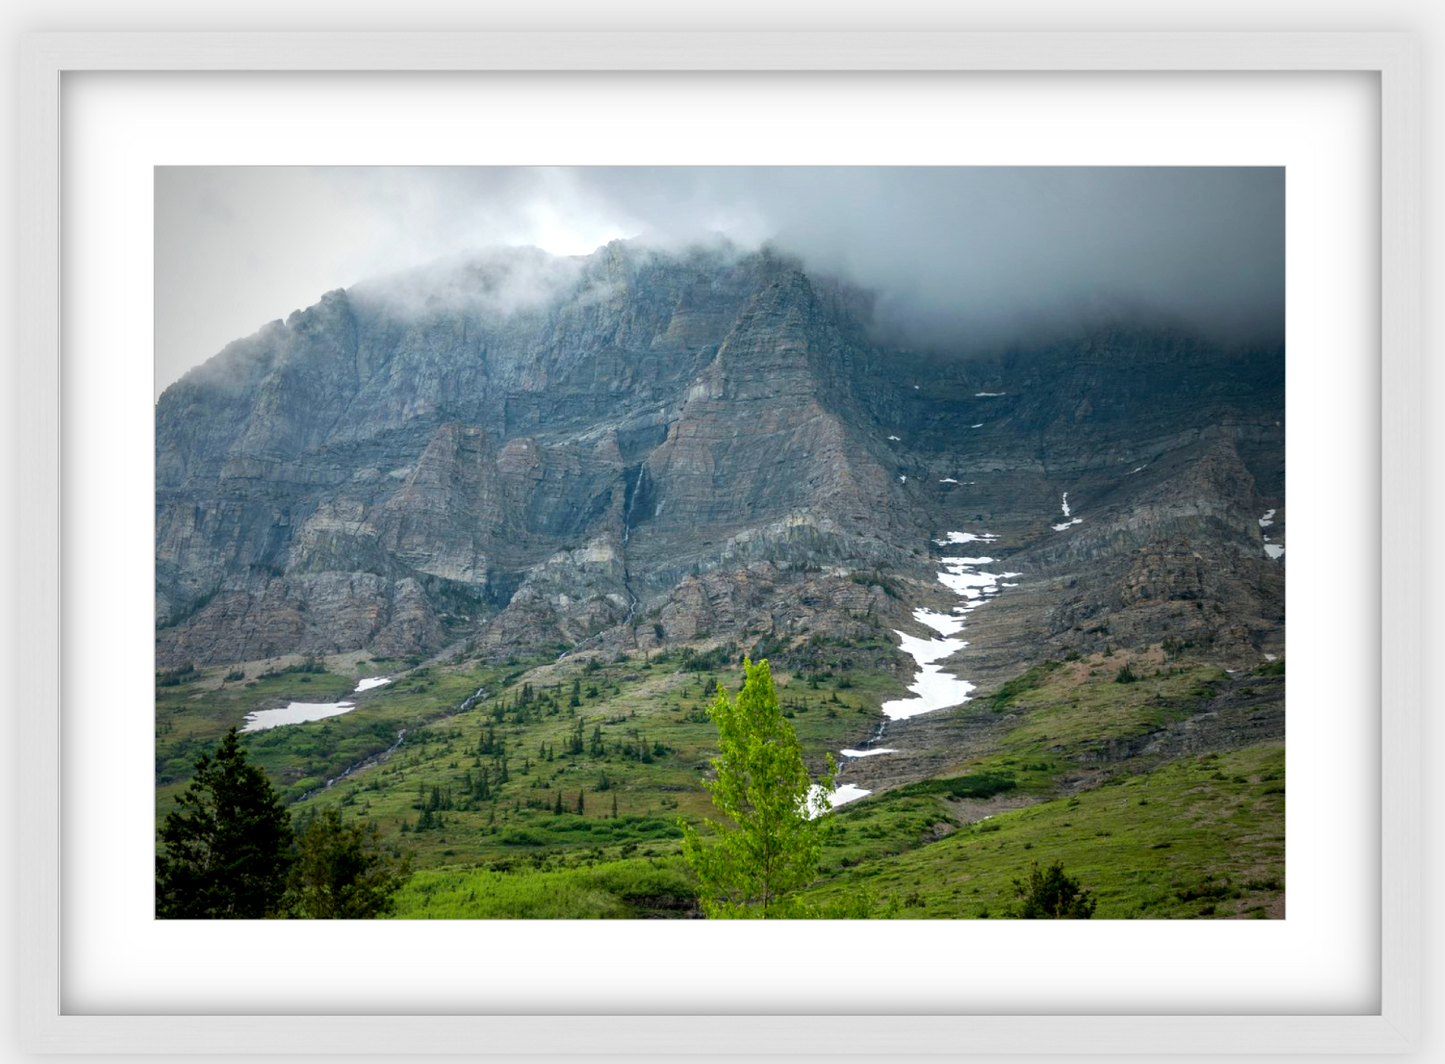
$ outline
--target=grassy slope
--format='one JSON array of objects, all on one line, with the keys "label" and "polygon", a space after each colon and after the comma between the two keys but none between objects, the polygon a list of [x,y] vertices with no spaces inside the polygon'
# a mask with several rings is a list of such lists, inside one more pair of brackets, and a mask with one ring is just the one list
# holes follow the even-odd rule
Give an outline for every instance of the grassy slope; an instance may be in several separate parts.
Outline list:
[{"label": "grassy slope", "polygon": [[692,880],[680,857],[663,858],[630,858],[542,870],[448,869],[426,871],[412,878],[398,898],[397,919],[597,918],[632,918],[656,912],[662,905],[688,906],[694,895]]},{"label": "grassy slope", "polygon": [[[894,895],[903,901],[902,915],[916,917],[1004,915],[1013,898],[1012,879],[1024,876],[1034,860],[1044,867],[1057,859],[1097,896],[1099,918],[1283,915],[1284,865],[1284,745],[1270,742],[1222,754],[1183,758],[1141,775],[1120,778],[1096,789],[992,816],[896,856],[878,857],[860,852],[856,866],[839,870],[810,891],[810,899],[823,902],[865,890],[882,899]],[[872,837],[920,837],[927,818],[910,798],[905,806],[885,796],[862,802],[840,815],[840,848],[845,852]],[[951,811],[944,799],[934,799],[933,821],[949,823]]]},{"label": "grassy slope", "polygon": [[[380,769],[338,785],[316,801],[348,808],[378,823],[385,837],[405,842],[420,867],[511,858],[558,849],[611,847],[676,836],[675,818],[701,816],[712,808],[700,784],[715,746],[715,731],[703,713],[715,681],[736,690],[742,679],[735,665],[702,672],[682,671],[676,658],[662,663],[623,663],[587,673],[585,661],[568,662],[529,674],[535,696],[546,695],[546,701],[518,715],[514,707],[521,683],[471,710],[411,734],[402,753]],[[793,706],[793,722],[812,762],[868,729],[883,690],[892,691],[888,678],[853,676],[851,689],[814,690],[784,674],[779,678],[784,702]],[[451,792],[453,808],[440,810],[441,828],[401,831],[418,823],[417,801],[422,788]],[[464,802],[466,773],[478,776],[485,768],[494,787],[491,800]],[[497,786],[500,758],[477,753],[487,733],[506,745],[508,782]],[[579,719],[582,723],[583,752],[569,755],[568,742]],[[573,680],[581,687],[580,707],[568,707]],[[604,753],[593,753],[591,738],[600,725]],[[579,792],[584,800],[584,815],[574,813]],[[553,813],[560,792],[565,813]],[[553,760],[541,758],[544,743]]]},{"label": "grassy slope", "polygon": [[994,753],[956,766],[956,773],[997,772],[1014,776],[1022,792],[1046,797],[1077,781],[1090,767],[1127,759],[1129,744],[1168,724],[1185,720],[1213,695],[1226,674],[1216,666],[1192,664],[1159,664],[1153,670],[1136,661],[1137,682],[1119,683],[1115,679],[1125,659],[1121,656],[1096,657],[1069,663],[1050,662],[1037,666],[1005,685],[986,706],[994,712],[1010,715],[1011,725]]},{"label": "grassy slope", "polygon": [[[408,728],[406,745],[392,758],[292,808],[337,806],[348,816],[377,823],[388,845],[411,852],[419,872],[402,895],[400,916],[425,917],[670,915],[683,908],[691,892],[677,856],[675,820],[711,812],[701,783],[715,735],[703,712],[715,681],[735,690],[742,680],[737,666],[714,659],[689,667],[676,653],[653,661],[524,663],[501,668],[438,665],[397,674],[378,664],[362,670],[399,677],[344,716],[246,737],[248,748],[290,799],[394,741],[397,727]],[[1121,658],[1044,665],[1020,676],[992,700],[970,703],[968,712],[1001,713],[1007,724],[999,748],[946,774],[990,786],[928,785],[876,796],[840,810],[813,900],[829,903],[869,892],[881,901],[896,898],[900,917],[1001,915],[1029,862],[1059,859],[1100,897],[1099,917],[1283,914],[1283,754],[1278,743],[1165,764],[1132,754],[1131,742],[1199,710],[1226,677],[1213,666],[1136,660],[1139,683],[1114,683]],[[290,674],[221,685],[212,673],[158,692],[158,813],[181,787],[191,758],[252,709],[289,698],[327,702],[354,687],[355,676]],[[871,730],[881,702],[900,693],[900,683],[888,674],[854,671],[810,681],[779,671],[780,695],[812,764]],[[989,807],[951,797],[949,790],[1028,805],[967,827]],[[487,770],[494,793],[478,801],[467,794],[466,779]],[[415,830],[433,788],[445,799],[429,830]],[[501,756],[478,750],[488,732],[506,750],[508,781],[498,784]],[[452,713],[457,703],[483,685],[490,697],[465,712]],[[583,752],[565,752],[578,718],[583,722]],[[591,750],[593,730],[601,724],[604,753]],[[531,684],[532,702],[519,705],[524,683]],[[568,706],[575,680],[582,705]],[[566,813],[553,812],[560,791]]]},{"label": "grassy slope", "polygon": [[[610,846],[676,836],[676,816],[699,816],[711,808],[700,783],[715,744],[715,730],[704,714],[717,681],[734,691],[742,684],[737,662],[706,661],[707,668],[685,668],[680,654],[594,666],[586,658],[502,670],[436,666],[399,675],[396,682],[363,695],[356,710],[336,718],[243,736],[243,743],[288,799],[295,799],[345,768],[393,744],[398,726],[408,728],[405,745],[391,758],[292,808],[334,807],[377,824],[387,842],[410,849],[419,868],[464,861],[493,860],[562,848]],[[253,708],[280,700],[330,701],[356,686],[352,677],[289,674],[256,682],[216,685],[219,669],[183,685],[158,689],[158,817],[164,814],[190,774],[190,761]],[[877,705],[901,692],[901,684],[885,674],[856,672],[810,682],[779,672],[780,696],[812,765],[821,766],[824,755],[864,736],[879,718]],[[450,803],[439,811],[441,827],[417,832],[419,796],[435,787]],[[486,770],[492,796],[469,799],[466,780]],[[487,734],[505,752],[508,781],[500,784],[501,757],[480,751]],[[451,710],[482,685],[489,696],[463,713]],[[577,721],[582,721],[583,752],[566,752]],[[593,732],[600,725],[604,752],[592,751]],[[532,685],[533,701],[519,708],[524,683]],[[580,690],[578,707],[569,706],[574,681]],[[584,816],[574,815],[579,791],[584,797]],[[553,815],[559,791],[567,813]]]},{"label": "grassy slope", "polygon": [[[264,768],[285,799],[292,800],[343,770],[393,745],[401,728],[413,729],[446,713],[480,686],[499,683],[506,673],[498,669],[429,667],[398,674],[379,661],[352,674],[285,672],[243,681],[224,681],[225,669],[205,670],[197,679],[174,686],[157,688],[156,723],[157,816],[163,816],[192,773],[195,757],[213,748],[229,726],[241,726],[247,713],[292,701],[318,702],[355,701],[358,708],[346,714],[326,720],[243,735],[242,741],[250,756]],[[361,675],[395,675],[396,682],[356,697],[349,695]]]}]

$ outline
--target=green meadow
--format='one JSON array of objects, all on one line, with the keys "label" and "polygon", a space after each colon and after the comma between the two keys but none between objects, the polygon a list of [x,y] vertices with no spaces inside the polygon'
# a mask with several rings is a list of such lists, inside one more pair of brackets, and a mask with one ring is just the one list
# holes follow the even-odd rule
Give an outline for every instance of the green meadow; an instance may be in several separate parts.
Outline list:
[{"label": "green meadow", "polygon": [[[679,855],[679,819],[697,820],[712,810],[702,785],[717,738],[705,712],[718,686],[735,692],[742,680],[738,648],[726,645],[629,656],[422,664],[360,658],[301,663],[285,668],[212,669],[157,674],[156,771],[158,824],[189,777],[193,760],[254,710],[297,702],[355,701],[357,708],[337,717],[242,735],[243,746],[298,814],[326,807],[378,828],[386,848],[411,855],[415,873],[398,898],[400,918],[624,918],[695,915],[695,886]],[[1233,677],[1206,663],[1174,660],[1159,653],[1044,663],[952,713],[986,714],[999,725],[997,746],[930,779],[870,796],[834,811],[820,878],[803,898],[822,916],[850,908],[889,918],[1006,916],[1014,879],[1057,859],[1098,897],[1097,918],[1283,916],[1284,878],[1284,762],[1281,742],[1240,743],[1216,753],[1148,753],[1135,749],[1162,727],[1204,712],[1224,724],[1283,694],[1283,676]],[[775,670],[780,702],[815,772],[827,753],[860,741],[882,720],[878,706],[904,689],[890,672],[856,666],[878,650],[871,645],[798,670]],[[391,676],[390,684],[351,696],[364,676]]]}]

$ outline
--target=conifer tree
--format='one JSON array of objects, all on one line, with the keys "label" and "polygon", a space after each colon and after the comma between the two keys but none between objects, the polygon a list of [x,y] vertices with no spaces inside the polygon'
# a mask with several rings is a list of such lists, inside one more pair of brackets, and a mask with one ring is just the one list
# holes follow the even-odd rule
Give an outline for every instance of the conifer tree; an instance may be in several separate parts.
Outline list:
[{"label": "conifer tree", "polygon": [[336,809],[327,809],[310,821],[298,837],[297,855],[291,866],[288,881],[288,912],[295,917],[318,919],[363,919],[386,915],[394,909],[396,893],[410,876],[410,858],[395,859],[380,848],[380,835],[374,824],[367,828],[345,825]]},{"label": "conifer tree", "polygon": [[177,810],[167,814],[160,836],[161,850],[157,858],[156,913],[159,918],[263,918],[281,910],[292,835],[290,816],[263,771],[249,762],[233,726],[213,754],[203,754],[195,763],[195,775],[185,792],[177,798]]},{"label": "conifer tree", "polygon": [[1038,862],[1033,862],[1027,880],[1013,879],[1013,888],[1020,903],[1010,915],[1025,919],[1091,919],[1098,903],[1090,891],[1082,887],[1078,879],[1065,873],[1061,861],[1055,861],[1044,871],[1040,871]]}]

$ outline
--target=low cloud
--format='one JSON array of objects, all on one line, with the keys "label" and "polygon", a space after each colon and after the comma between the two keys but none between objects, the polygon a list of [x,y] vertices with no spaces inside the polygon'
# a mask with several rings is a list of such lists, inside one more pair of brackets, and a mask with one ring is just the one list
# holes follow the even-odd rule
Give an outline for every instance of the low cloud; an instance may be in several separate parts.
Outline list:
[{"label": "low cloud", "polygon": [[[379,281],[442,259],[476,258],[479,249],[529,244],[559,256],[585,255],[613,238],[640,237],[652,245],[675,248],[720,232],[743,248],[769,241],[802,257],[809,266],[876,291],[878,321],[903,341],[967,352],[1100,317],[1153,318],[1182,321],[1228,341],[1277,342],[1284,336],[1285,176],[1280,168],[729,168],[354,168],[162,168],[157,175],[157,390],[237,337],[316,299],[321,292],[373,279],[363,290],[381,294]],[[492,286],[499,307],[524,307],[569,268],[565,259]],[[389,296],[412,306],[462,293],[432,292],[406,281]]]},{"label": "low cloud", "polygon": [[414,317],[451,311],[464,311],[495,317],[504,317],[543,309],[576,288],[585,266],[582,257],[554,255],[534,247],[484,249],[461,256],[450,256],[415,268],[362,281],[350,289],[350,296],[359,303],[377,304],[393,315]]}]

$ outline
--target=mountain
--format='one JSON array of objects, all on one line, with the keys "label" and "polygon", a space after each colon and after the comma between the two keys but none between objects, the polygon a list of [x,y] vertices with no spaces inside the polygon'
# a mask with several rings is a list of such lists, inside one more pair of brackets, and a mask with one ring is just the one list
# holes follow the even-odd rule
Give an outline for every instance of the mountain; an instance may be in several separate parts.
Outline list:
[{"label": "mountain", "polygon": [[[988,353],[909,349],[874,323],[874,296],[771,247],[749,252],[721,243],[669,251],[618,241],[582,258],[506,248],[355,285],[231,345],[166,390],[156,406],[156,774],[158,819],[173,807],[198,758],[231,727],[289,804],[348,810],[422,870],[403,915],[676,916],[696,913],[695,886],[676,866],[677,823],[710,813],[705,781],[718,736],[706,713],[717,688],[737,689],[742,654],[772,661],[781,702],[815,778],[830,754],[841,763],[837,837],[811,890],[824,902],[890,892],[906,915],[981,916],[1001,911],[1030,858],[1061,859],[1099,890],[1101,916],[1284,915],[1284,351],[1224,344],[1193,328],[1121,317]],[[581,894],[556,891],[549,876],[598,876]],[[530,893],[514,906],[497,876]]]},{"label": "mountain", "polygon": [[988,550],[1024,575],[976,642],[984,675],[1042,653],[1195,638],[1252,657],[1283,642],[1283,562],[1265,556],[1259,516],[1272,508],[1276,543],[1284,531],[1283,351],[1225,350],[1188,331],[1099,326],[1074,338],[972,359],[903,350],[873,335],[870,297],[771,248],[749,254],[721,244],[671,254],[617,241],[584,258],[556,259],[534,249],[506,250],[327,293],[316,304],[231,345],[164,392],[156,409],[156,593],[158,665],[213,664],[362,649],[389,656],[425,656],[457,645],[484,656],[582,645],[639,648],[712,637],[790,644],[811,637],[854,637],[911,624],[911,609],[943,603],[934,543],[950,531],[978,529],[999,537]]}]

